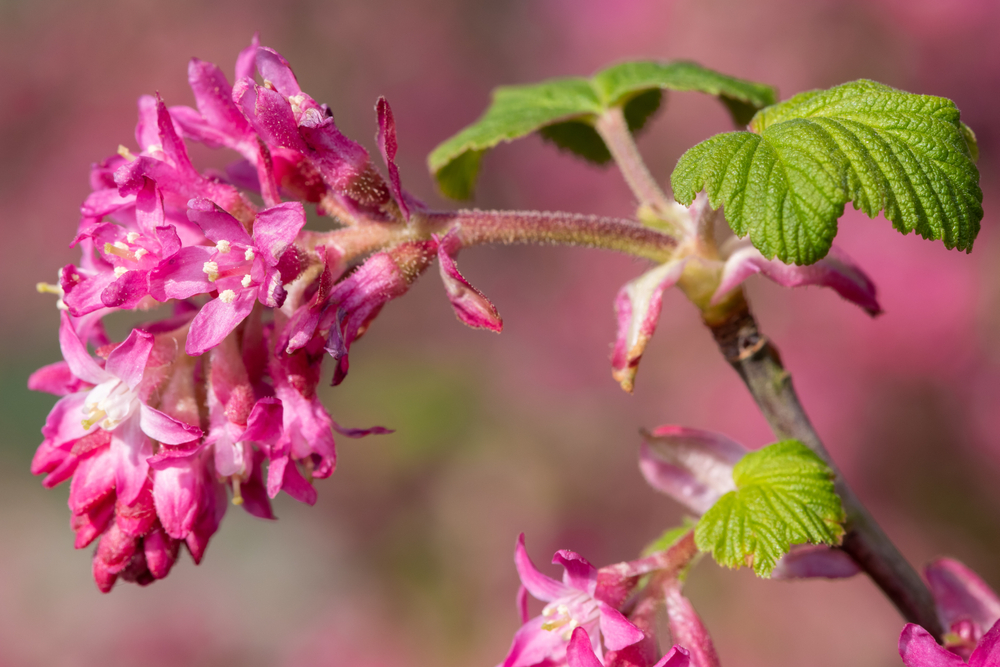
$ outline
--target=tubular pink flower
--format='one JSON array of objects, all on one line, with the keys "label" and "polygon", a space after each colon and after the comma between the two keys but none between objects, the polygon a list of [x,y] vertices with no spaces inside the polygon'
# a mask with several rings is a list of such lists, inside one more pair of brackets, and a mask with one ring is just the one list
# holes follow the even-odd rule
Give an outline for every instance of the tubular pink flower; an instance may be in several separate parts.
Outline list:
[{"label": "tubular pink flower", "polygon": [[541,616],[530,619],[526,618],[526,606],[521,605],[523,625],[515,635],[509,652],[501,667],[530,667],[536,665],[560,664],[566,660],[567,650],[574,630],[580,628],[587,629],[593,651],[599,656],[603,656],[604,650],[617,651],[642,640],[645,634],[606,600],[604,586],[599,584],[599,571],[582,557],[571,551],[557,551],[552,562],[564,566],[563,582],[559,582],[544,575],[535,568],[526,551],[523,533],[518,539],[515,554],[515,563],[524,589],[534,597],[547,603]]}]

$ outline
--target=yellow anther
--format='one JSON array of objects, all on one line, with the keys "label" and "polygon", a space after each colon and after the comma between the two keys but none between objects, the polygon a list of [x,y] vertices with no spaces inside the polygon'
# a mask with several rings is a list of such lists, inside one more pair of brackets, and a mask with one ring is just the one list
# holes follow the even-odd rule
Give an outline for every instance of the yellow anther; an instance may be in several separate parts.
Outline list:
[{"label": "yellow anther", "polygon": [[134,161],[137,157],[131,153],[131,152],[128,148],[123,145],[119,145],[117,152],[120,156],[130,161]]},{"label": "yellow anther", "polygon": [[224,239],[219,241],[216,245],[216,249],[221,253],[226,254],[231,251],[231,243],[227,240]]},{"label": "yellow anther", "polygon": [[36,289],[38,293],[45,293],[54,294],[62,297],[64,293],[62,289],[59,285],[55,285],[43,282],[38,282],[36,285]]},{"label": "yellow anther", "polygon": [[91,411],[91,416],[88,418],[81,421],[82,425],[85,430],[89,430],[93,425],[101,421],[107,416],[104,410]]},{"label": "yellow anther", "polygon": [[219,299],[224,303],[228,304],[232,303],[235,299],[236,295],[234,291],[230,289],[226,289],[219,294]]},{"label": "yellow anther", "polygon": [[232,503],[238,506],[243,504],[243,499],[241,493],[241,483],[239,477],[235,475],[231,477],[233,493]]}]

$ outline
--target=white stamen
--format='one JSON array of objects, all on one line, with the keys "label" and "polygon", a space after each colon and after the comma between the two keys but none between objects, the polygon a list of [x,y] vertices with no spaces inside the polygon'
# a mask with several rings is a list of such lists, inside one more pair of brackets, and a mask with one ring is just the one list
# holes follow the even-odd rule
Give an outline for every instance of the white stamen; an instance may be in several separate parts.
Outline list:
[{"label": "white stamen", "polygon": [[251,275],[249,274],[245,274],[241,281],[241,285],[242,284],[244,288],[249,288],[251,284],[252,280]]},{"label": "white stamen", "polygon": [[221,253],[226,254],[231,251],[231,243],[227,240],[222,240],[218,241],[216,245],[217,250]]},{"label": "white stamen", "polygon": [[114,268],[114,274],[116,278],[120,278],[123,275],[129,271],[126,267],[119,266]]},{"label": "white stamen", "polygon": [[132,231],[127,234],[126,238],[127,242],[133,244],[137,241],[140,236],[140,234],[136,232]]},{"label": "white stamen", "polygon": [[203,264],[203,272],[207,275],[209,282],[214,282],[218,279],[219,273],[219,268],[217,262],[208,261]]},{"label": "white stamen", "polygon": [[144,255],[148,254],[148,250],[144,248],[139,248],[134,253],[137,260],[141,259]]},{"label": "white stamen", "polygon": [[224,303],[228,304],[232,303],[235,299],[236,295],[234,291],[230,289],[227,289],[219,294],[219,299]]},{"label": "white stamen", "polygon": [[255,257],[254,249],[252,247],[248,247],[245,252],[244,255],[246,260],[248,261],[252,261]]},{"label": "white stamen", "polygon": [[163,152],[163,148],[161,144],[153,144],[146,148],[145,152],[150,154],[158,152]]},{"label": "white stamen", "polygon": [[119,249],[122,250],[129,250],[128,245],[125,243],[120,241],[116,241],[113,245],[114,247]]},{"label": "white stamen", "polygon": [[293,113],[300,113],[302,104],[304,103],[306,98],[303,94],[298,94],[287,98],[291,106]]}]

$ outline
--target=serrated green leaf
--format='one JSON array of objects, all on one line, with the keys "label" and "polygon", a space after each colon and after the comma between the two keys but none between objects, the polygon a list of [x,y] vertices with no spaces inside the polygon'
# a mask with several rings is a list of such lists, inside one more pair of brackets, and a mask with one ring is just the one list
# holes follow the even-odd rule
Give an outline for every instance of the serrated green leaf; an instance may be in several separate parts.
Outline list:
[{"label": "serrated green leaf", "polygon": [[832,471],[819,457],[800,442],[788,439],[748,454],[733,467],[733,479],[737,489],[726,494],[702,517],[695,529],[695,543],[701,551],[710,552],[719,564],[732,568],[750,564],[758,576],[769,577],[779,559],[792,545],[806,543],[836,545],[843,534],[844,510],[834,488]]},{"label": "serrated green leaf", "polygon": [[721,134],[693,147],[680,158],[671,179],[676,199],[690,205],[698,191],[705,190],[713,207],[725,206],[727,219],[738,236],[749,234],[752,242],[767,258],[777,257],[786,263],[811,264],[825,256],[837,231],[837,222],[848,200],[872,218],[881,212],[903,233],[915,232],[927,239],[942,240],[947,247],[970,251],[983,215],[977,170],[973,162],[974,135],[965,130],[954,103],[944,98],[911,94],[865,79],[822,91],[810,91],[758,112],[750,123],[752,131]]},{"label": "serrated green leaf", "polygon": [[745,126],[753,112],[775,101],[775,91],[767,86],[729,77],[689,62],[660,63],[652,62],[634,62],[614,66],[600,72],[591,79],[576,78],[556,79],[533,85],[500,87],[495,90],[491,104],[480,119],[440,145],[429,155],[428,163],[445,195],[460,199],[470,197],[483,152],[499,144],[540,131],[544,137],[561,147],[598,164],[607,163],[612,157],[592,125],[610,107],[621,106],[631,131],[639,131],[662,104],[662,90],[695,90],[718,96],[729,108],[738,124]]}]

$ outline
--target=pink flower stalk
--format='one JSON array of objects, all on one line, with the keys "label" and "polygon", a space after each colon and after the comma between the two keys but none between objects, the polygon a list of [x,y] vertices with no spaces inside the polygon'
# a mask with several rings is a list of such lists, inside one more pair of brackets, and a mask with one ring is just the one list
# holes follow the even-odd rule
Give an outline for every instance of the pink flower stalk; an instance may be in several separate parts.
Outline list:
[{"label": "pink flower stalk", "polygon": [[[553,557],[553,563],[562,565],[564,569],[563,581],[556,581],[539,572],[532,563],[524,547],[524,534],[518,537],[514,560],[523,586],[518,596],[523,625],[516,633],[506,659],[501,663],[502,667],[523,667],[566,664],[568,646],[576,628],[585,629],[593,652],[602,659],[605,650],[617,651],[643,640],[645,634],[624,616],[618,607],[623,601],[617,598],[615,586],[600,577],[600,571],[578,554],[565,550],[558,551]],[[526,592],[547,604],[541,615],[532,619],[528,617]]]},{"label": "pink flower stalk", "polygon": [[[644,441],[640,449],[639,461],[640,469],[647,482],[655,489],[673,498],[695,514],[700,515],[709,510],[720,497],[736,488],[732,476],[733,467],[749,450],[741,444],[723,435],[708,431],[672,425],[665,425],[644,434]],[[780,559],[772,574],[772,578],[784,579],[803,578],[848,578],[860,572],[858,565],[843,551],[819,545],[796,545]]]}]

